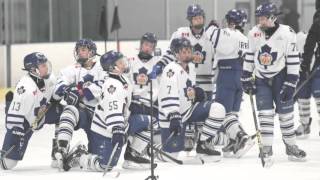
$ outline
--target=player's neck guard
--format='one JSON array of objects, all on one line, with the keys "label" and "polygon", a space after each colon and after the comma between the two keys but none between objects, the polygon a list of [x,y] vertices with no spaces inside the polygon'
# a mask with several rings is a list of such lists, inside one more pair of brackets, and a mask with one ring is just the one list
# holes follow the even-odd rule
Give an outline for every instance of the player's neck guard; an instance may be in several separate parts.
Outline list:
[{"label": "player's neck guard", "polygon": [[143,61],[144,62],[146,62],[150,60],[153,56],[150,54],[146,53],[142,51],[140,51],[138,55],[139,59]]},{"label": "player's neck guard", "polygon": [[275,26],[265,29],[264,31],[266,35],[267,39],[273,35],[275,31],[279,28],[279,24],[275,22]]},{"label": "player's neck guard", "polygon": [[109,76],[109,77],[117,80],[121,82],[123,85],[128,84],[126,80],[124,79],[122,75],[118,75],[110,73]]},{"label": "player's neck guard", "polygon": [[196,28],[194,26],[190,26],[191,31],[193,36],[194,36],[198,39],[201,37],[204,32],[205,28],[204,30],[204,25],[202,26],[203,27],[197,30],[200,30],[201,29],[200,33],[198,33],[194,32],[193,28],[198,29]]},{"label": "player's neck guard", "polygon": [[45,87],[45,83],[44,80],[39,78],[35,76],[31,73],[28,73],[31,78],[32,80],[33,78],[33,80],[36,84],[39,89],[40,90],[41,90]]}]

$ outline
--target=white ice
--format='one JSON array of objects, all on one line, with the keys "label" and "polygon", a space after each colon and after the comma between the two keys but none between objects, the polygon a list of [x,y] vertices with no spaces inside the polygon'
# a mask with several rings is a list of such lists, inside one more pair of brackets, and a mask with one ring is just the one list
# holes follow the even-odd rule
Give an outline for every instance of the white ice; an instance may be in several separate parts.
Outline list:
[{"label": "white ice", "polygon": [[[258,148],[256,144],[245,156],[240,159],[229,159],[223,158],[221,162],[202,165],[178,165],[170,163],[158,163],[158,167],[155,170],[155,175],[159,175],[159,179],[168,180],[202,180],[213,179],[220,180],[224,179],[243,180],[320,180],[320,149],[319,124],[314,101],[312,99],[312,114],[313,120],[310,137],[306,140],[297,140],[298,146],[307,152],[307,162],[289,162],[285,153],[285,149],[281,137],[278,120],[276,115],[275,122],[275,137],[273,149],[274,151],[274,165],[269,169],[262,168],[260,160],[258,157]],[[83,179],[108,179],[112,178],[109,174],[102,178],[102,173],[94,172],[84,172],[79,169],[75,169],[68,172],[60,172],[56,169],[52,169],[50,166],[51,159],[50,155],[51,151],[51,143],[54,131],[53,126],[46,126],[34,134],[30,142],[24,158],[17,166],[14,170],[6,171],[0,171],[0,180],[12,180],[16,179],[23,180],[27,179],[38,180],[51,179],[49,180],[68,179],[78,180]],[[246,131],[251,134],[255,133],[253,118],[249,98],[245,95],[241,110],[240,119]],[[150,171],[135,171],[121,169],[122,160],[121,158],[115,170],[122,172],[118,179],[128,179],[141,180],[145,179],[150,175]],[[4,120],[4,106],[1,102],[0,138],[0,144],[2,145],[5,132]],[[78,131],[74,133],[74,138],[72,144],[76,144],[79,141],[86,143],[84,132]],[[298,126],[298,116],[297,107],[295,107],[295,126]]]}]

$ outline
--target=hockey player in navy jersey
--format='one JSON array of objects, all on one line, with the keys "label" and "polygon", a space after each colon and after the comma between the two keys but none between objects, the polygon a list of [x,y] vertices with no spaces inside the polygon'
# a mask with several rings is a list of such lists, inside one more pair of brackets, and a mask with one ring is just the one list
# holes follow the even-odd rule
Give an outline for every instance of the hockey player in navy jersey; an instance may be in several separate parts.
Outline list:
[{"label": "hockey player in navy jersey", "polygon": [[1,152],[0,168],[6,170],[14,168],[23,158],[30,139],[33,134],[33,131],[41,129],[44,124],[56,124],[59,122],[59,118],[62,111],[62,107],[59,103],[55,103],[52,100],[52,94],[56,79],[51,73],[51,66],[50,62],[42,53],[34,52],[24,57],[24,70],[28,72],[19,81],[16,86],[12,100],[6,99],[8,101],[6,109],[6,132]]},{"label": "hockey player in navy jersey", "polygon": [[[150,168],[150,160],[146,157],[147,147],[150,141],[150,124],[152,120],[155,126],[154,129],[156,132],[158,121],[157,122],[158,112],[157,98],[158,94],[158,79],[151,79],[151,74],[155,65],[159,62],[161,56],[154,56],[154,52],[157,44],[157,39],[154,33],[147,32],[141,37],[139,53],[135,57],[129,58],[130,69],[129,73],[129,77],[133,85],[132,102],[130,105],[129,129],[128,134],[129,134],[128,143],[124,156],[123,168],[130,169],[143,169]],[[150,104],[151,93],[150,88],[152,82],[152,101]],[[153,103],[153,109],[150,108]],[[151,115],[151,110],[152,112],[152,118]]]},{"label": "hockey player in navy jersey", "polygon": [[[259,112],[258,117],[260,124],[263,148],[263,155],[268,161],[272,160],[273,151],[272,150],[274,126],[274,120],[275,112],[279,114],[280,127],[283,141],[285,145],[285,150],[290,160],[296,160],[301,161],[305,160],[306,154],[303,150],[299,149],[296,143],[296,138],[294,130],[293,111],[293,96],[299,76],[299,53],[297,49],[296,35],[294,31],[288,26],[276,23],[278,13],[276,6],[272,3],[266,3],[257,7],[255,14],[258,20],[258,25],[252,28],[248,34],[249,44],[249,49],[245,59],[243,69],[244,71],[241,79],[244,91],[250,94],[256,94],[256,98],[257,108]],[[255,74],[255,80],[253,76]]]},{"label": "hockey player in navy jersey", "polygon": [[100,63],[96,63],[94,59],[96,57],[97,49],[96,45],[91,39],[81,39],[76,44],[74,51],[76,63],[61,70],[54,92],[54,97],[57,99],[64,99],[67,105],[65,106],[60,118],[58,137],[57,138],[58,149],[55,155],[57,162],[56,166],[65,170],[69,169],[62,166],[68,154],[70,143],[74,130],[83,129],[86,133],[88,140],[89,137],[91,121],[95,105],[96,105],[101,94],[101,86],[103,83],[104,75]]},{"label": "hockey player in navy jersey", "polygon": [[[80,166],[83,170],[94,171],[103,171],[107,168],[108,172],[112,167],[116,166],[120,156],[122,148],[125,143],[126,130],[128,126],[129,109],[132,93],[132,85],[127,77],[123,75],[128,69],[128,62],[121,52],[110,51],[101,56],[100,61],[103,70],[109,74],[109,77],[105,79],[104,83],[102,86],[102,91],[99,103],[96,106],[91,125],[91,133],[89,137],[89,142],[88,151],[82,146],[77,146],[70,159],[68,157],[64,165],[71,168]],[[111,158],[112,151],[115,151],[114,155]],[[107,167],[109,160],[111,166]],[[135,127],[139,129],[139,126]]]},{"label": "hockey player in navy jersey", "polygon": [[[313,23],[310,28],[307,35],[302,33],[298,33],[297,37],[302,37],[303,41],[300,43],[305,45],[302,48],[302,57],[300,77],[300,81],[301,83],[306,80],[311,71],[317,70],[316,74],[311,79],[301,90],[298,95],[298,99],[300,114],[300,124],[296,131],[297,137],[307,137],[310,133],[310,126],[312,120],[310,116],[310,98],[312,93],[316,103],[317,107],[318,115],[320,112],[320,96],[319,92],[320,86],[319,87],[320,75],[320,71],[316,69],[319,67],[320,63],[320,32],[319,34],[320,28],[320,0],[316,0],[316,11],[313,17]],[[319,118],[318,120],[319,124],[320,122]]]},{"label": "hockey player in navy jersey", "polygon": [[224,116],[223,127],[229,139],[229,143],[223,150],[225,153],[233,152],[238,158],[245,154],[252,146],[254,143],[251,138],[244,131],[240,124],[238,116],[243,93],[240,79],[242,72],[242,58],[249,48],[247,37],[239,30],[242,25],[244,17],[239,10],[233,9],[226,14],[227,27],[215,31],[212,37],[212,41],[214,50],[214,69],[216,69],[216,74],[215,78],[216,86],[216,94],[215,101],[223,105],[227,114],[222,114],[219,112],[210,116],[214,119],[218,119]]},{"label": "hockey player in navy jersey", "polygon": [[178,152],[184,150],[184,141],[186,124],[191,122],[196,123],[203,124],[202,132],[199,139],[198,139],[196,151],[199,156],[204,156],[206,160],[213,161],[220,161],[220,152],[215,150],[212,145],[211,142],[222,123],[219,122],[215,123],[208,116],[213,113],[212,111],[225,111],[222,105],[217,103],[213,103],[212,106],[210,101],[205,101],[204,91],[195,85],[195,68],[193,63],[191,63],[192,57],[192,47],[190,41],[185,38],[180,38],[177,44],[177,51],[176,55],[177,61],[169,63],[164,69],[161,78],[158,100],[159,104],[159,122],[161,129],[161,138],[163,147],[163,150],[176,156]]}]

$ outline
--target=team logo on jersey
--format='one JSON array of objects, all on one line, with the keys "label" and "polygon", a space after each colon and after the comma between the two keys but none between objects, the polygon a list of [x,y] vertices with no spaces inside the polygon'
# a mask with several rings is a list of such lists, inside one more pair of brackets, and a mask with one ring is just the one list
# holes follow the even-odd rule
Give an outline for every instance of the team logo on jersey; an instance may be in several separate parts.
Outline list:
[{"label": "team logo on jersey", "polygon": [[109,94],[113,94],[115,91],[116,89],[117,88],[112,85],[111,84],[107,90],[109,93]]},{"label": "team logo on jersey", "polygon": [[173,70],[172,69],[168,69],[170,70],[166,73],[169,78],[171,78],[174,74]]},{"label": "team logo on jersey", "polygon": [[194,63],[195,63],[195,66],[198,67],[198,64],[204,64],[204,61],[206,57],[206,52],[201,50],[203,49],[202,47],[198,42],[195,46],[194,44],[194,49],[193,47],[194,50],[192,58]]},{"label": "team logo on jersey", "polygon": [[147,85],[148,81],[148,76],[147,74],[148,70],[144,67],[143,67],[139,69],[138,72],[139,73],[134,73],[134,78],[135,84],[142,85],[140,86]]},{"label": "team logo on jersey", "polygon": [[277,52],[273,52],[271,51],[271,47],[266,44],[267,45],[262,46],[260,50],[258,55],[258,59],[260,64],[266,66],[272,65],[273,63],[277,58]]},{"label": "team logo on jersey", "polygon": [[195,97],[195,93],[194,89],[192,85],[192,83],[188,78],[186,82],[186,87],[184,89],[185,98],[186,96],[188,100],[193,100]]},{"label": "team logo on jersey", "polygon": [[20,95],[24,93],[25,91],[24,86],[22,86],[17,89],[17,93]]}]

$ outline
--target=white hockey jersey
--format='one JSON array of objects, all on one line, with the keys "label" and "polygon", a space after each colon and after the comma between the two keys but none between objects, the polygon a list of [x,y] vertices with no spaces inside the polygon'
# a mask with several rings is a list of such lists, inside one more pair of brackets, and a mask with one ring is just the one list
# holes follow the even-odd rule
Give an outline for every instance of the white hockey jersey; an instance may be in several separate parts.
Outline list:
[{"label": "white hockey jersey", "polygon": [[91,126],[91,130],[103,136],[110,138],[112,137],[112,127],[116,126],[125,127],[127,123],[127,120],[129,116],[129,106],[131,102],[132,89],[132,85],[127,77],[123,76],[116,76],[110,75],[105,81],[102,88],[102,92],[100,100],[96,107]]},{"label": "white hockey jersey", "polygon": [[189,27],[182,27],[172,34],[172,36],[170,42],[175,38],[179,38],[184,37],[190,40],[191,44],[193,47],[193,54],[198,55],[200,55],[202,58],[201,62],[199,62],[195,63],[196,73],[196,84],[204,90],[207,91],[212,91],[212,79],[213,75],[212,71],[213,63],[213,51],[210,40],[210,35],[206,33],[204,28],[201,35],[197,35],[193,34],[191,28]]},{"label": "white hockey jersey", "polygon": [[180,112],[181,116],[186,116],[189,114],[188,111],[192,106],[192,101],[188,98],[187,93],[188,88],[193,87],[195,84],[196,73],[195,72],[195,68],[193,64],[189,62],[188,72],[183,69],[181,65],[176,62],[170,62],[164,69],[163,73],[161,77],[160,84],[158,100],[159,104],[159,120],[160,126],[164,128],[168,128],[170,124],[169,120],[167,118],[170,113],[175,112]]},{"label": "white hockey jersey", "polygon": [[[154,66],[159,62],[160,58],[159,56],[153,56],[149,61],[145,62],[141,61],[138,56],[134,56],[136,57],[128,58],[129,62],[130,71],[129,73],[129,77],[133,86],[133,97],[132,102],[134,102],[138,104],[143,103],[148,106],[150,106],[150,85],[149,78]],[[153,102],[157,101],[158,91],[159,87],[157,79],[152,79],[153,101]],[[140,98],[135,98],[135,97],[139,97]]]},{"label": "white hockey jersey", "polygon": [[28,75],[23,76],[17,84],[14,92],[14,96],[7,113],[6,122],[6,128],[11,129],[14,127],[19,127],[23,129],[23,124],[25,120],[29,123],[30,127],[36,119],[39,112],[45,109],[52,96],[53,90],[56,83],[56,78],[52,73],[49,78],[43,81],[45,85],[43,88],[39,89],[37,85],[32,78]]},{"label": "white hockey jersey", "polygon": [[[72,84],[76,85],[81,82],[84,82],[82,86],[84,94],[82,101],[85,105],[90,107],[93,108],[97,103],[101,93],[102,83],[103,85],[103,79],[105,74],[99,62],[96,62],[92,68],[88,70],[88,69],[81,67],[81,65],[77,63],[75,65],[69,66],[64,69],[60,70],[60,75],[58,79],[58,82],[55,88],[54,92],[54,98],[56,99],[63,98],[58,96],[59,93],[60,95],[61,87],[65,85],[68,86]],[[92,79],[90,81],[86,80],[88,79]]]},{"label": "white hockey jersey", "polygon": [[248,38],[244,35],[238,30],[236,29],[225,28],[221,29],[217,29],[214,33],[211,39],[214,51],[214,59],[215,59],[213,67],[215,74],[219,73],[218,72],[218,64],[222,62],[223,61],[229,61],[234,64],[231,65],[234,66],[238,66],[241,70],[241,57],[245,55],[245,54],[248,50],[249,47],[248,42]]},{"label": "white hockey jersey", "polygon": [[249,43],[249,51],[246,55],[243,70],[251,72],[255,69],[255,73],[257,77],[262,78],[270,78],[274,76],[279,73],[282,69],[287,68],[287,74],[291,74],[298,75],[300,66],[299,58],[299,54],[296,41],[296,34],[289,26],[280,24],[278,28],[270,38],[266,39],[263,31],[257,26],[253,27],[250,31],[248,35]]}]

